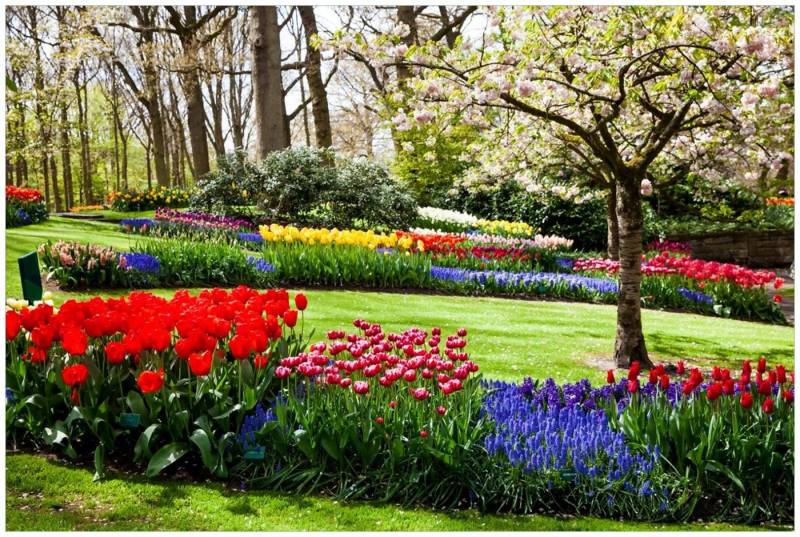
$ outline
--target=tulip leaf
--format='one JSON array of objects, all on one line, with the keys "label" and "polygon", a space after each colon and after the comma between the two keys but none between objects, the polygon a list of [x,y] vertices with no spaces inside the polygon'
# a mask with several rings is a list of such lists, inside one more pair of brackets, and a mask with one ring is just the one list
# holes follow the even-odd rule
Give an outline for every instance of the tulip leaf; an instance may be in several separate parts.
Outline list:
[{"label": "tulip leaf", "polygon": [[152,424],[143,431],[134,447],[134,460],[146,459],[144,460],[150,459],[151,455],[150,445],[154,435],[159,428],[161,424]]},{"label": "tulip leaf", "polygon": [[98,481],[105,478],[104,460],[105,456],[105,449],[102,443],[96,447],[94,455],[95,472],[93,477],[93,481]]},{"label": "tulip leaf", "polygon": [[162,471],[185,455],[188,450],[188,446],[182,442],[174,442],[164,446],[156,452],[150,460],[146,472],[146,477],[153,477],[157,475]]},{"label": "tulip leaf", "polygon": [[202,429],[196,429],[190,437],[191,442],[197,446],[200,452],[203,462],[209,471],[213,471],[216,465],[216,461],[212,451],[213,450],[211,442],[207,433]]}]

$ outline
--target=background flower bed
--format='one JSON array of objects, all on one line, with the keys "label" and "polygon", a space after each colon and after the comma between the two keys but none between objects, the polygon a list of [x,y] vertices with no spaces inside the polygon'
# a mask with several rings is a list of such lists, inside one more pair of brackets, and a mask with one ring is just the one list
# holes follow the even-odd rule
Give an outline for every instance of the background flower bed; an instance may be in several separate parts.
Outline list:
[{"label": "background flower bed", "polygon": [[6,202],[6,226],[10,228],[33,224],[43,221],[48,217],[48,212],[42,194],[38,190],[31,188],[18,187],[11,185],[7,185],[5,190]]},{"label": "background flower bed", "polygon": [[111,192],[108,196],[108,202],[113,210],[124,212],[139,211],[155,209],[162,207],[168,207],[172,208],[185,207],[189,204],[189,199],[192,192],[179,188],[162,186],[157,188],[153,188],[144,191],[140,191],[133,189],[122,191]]},{"label": "background flower bed", "polygon": [[[254,486],[332,493],[341,498],[377,498],[444,506],[474,505],[489,511],[531,512],[543,508],[569,513],[590,513],[646,519],[682,519],[696,515],[747,520],[791,517],[793,378],[783,367],[744,364],[741,377],[715,367],[709,378],[696,369],[686,373],[681,362],[673,376],[661,365],[643,379],[635,366],[618,384],[611,374],[608,387],[594,388],[586,381],[560,387],[554,383],[480,384],[465,350],[467,330],[446,337],[437,330],[385,334],[379,325],[357,320],[357,335],[335,330],[310,347],[291,328],[303,326],[284,292],[263,293],[242,289],[205,291],[196,299],[179,292],[171,302],[136,292],[126,300],[68,302],[56,313],[44,306],[20,314],[7,313],[7,346],[14,428],[6,434],[35,435],[71,454],[94,449],[100,476],[105,449],[134,449],[135,457],[147,460],[150,476],[167,467],[173,458],[196,457],[209,472],[222,477],[231,471]],[[142,419],[138,441],[116,445],[132,431],[113,419],[117,408],[134,410]],[[239,457],[259,444],[265,447],[263,460]],[[208,378],[222,379],[226,389],[206,391]],[[649,420],[651,412],[670,414],[666,420]],[[206,349],[211,339],[227,358]],[[302,312],[308,301],[297,295],[295,305]],[[739,488],[740,474],[751,480]],[[714,504],[713,513],[696,509]],[[52,402],[42,406],[36,393]]]}]

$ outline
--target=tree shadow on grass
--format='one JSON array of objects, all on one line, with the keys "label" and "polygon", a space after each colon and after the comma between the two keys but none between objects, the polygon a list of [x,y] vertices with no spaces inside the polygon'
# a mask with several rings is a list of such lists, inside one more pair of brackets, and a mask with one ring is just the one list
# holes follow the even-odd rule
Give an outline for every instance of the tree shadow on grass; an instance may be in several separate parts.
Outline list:
[{"label": "tree shadow on grass", "polygon": [[733,362],[737,362],[743,359],[749,359],[758,358],[753,354],[763,355],[772,360],[787,360],[792,358],[793,349],[782,347],[763,348],[755,351],[746,347],[736,345],[734,340],[724,342],[695,337],[688,337],[676,335],[667,335],[661,332],[650,332],[645,335],[648,349],[651,353],[667,356],[686,358],[710,358]]}]

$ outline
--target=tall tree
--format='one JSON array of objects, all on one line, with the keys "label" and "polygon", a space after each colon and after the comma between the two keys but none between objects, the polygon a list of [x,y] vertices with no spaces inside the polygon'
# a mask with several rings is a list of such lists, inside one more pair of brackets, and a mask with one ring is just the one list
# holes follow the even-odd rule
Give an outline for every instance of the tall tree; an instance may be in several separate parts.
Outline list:
[{"label": "tall tree", "polygon": [[289,146],[289,133],[285,119],[286,115],[282,84],[281,67],[280,33],[278,23],[277,8],[273,6],[250,7],[251,11],[252,81],[255,105],[256,155],[260,161],[269,153]]},{"label": "tall tree", "polygon": [[330,147],[332,143],[332,133],[327,92],[322,76],[321,60],[317,24],[313,6],[298,6],[306,38],[306,76],[311,96],[314,121],[316,146],[321,147]]},{"label": "tall tree", "polygon": [[[791,12],[775,7],[646,7],[500,8],[490,10],[490,30],[477,42],[468,42],[451,51],[429,43],[420,47],[401,61],[416,74],[414,84],[417,109],[396,118],[399,125],[425,124],[453,114],[496,135],[499,126],[486,111],[510,118],[501,127],[512,134],[505,139],[521,152],[537,145],[550,149],[567,139],[599,165],[615,183],[620,265],[615,361],[622,368],[635,359],[650,365],[641,323],[642,192],[647,193],[644,181],[659,163],[714,154],[718,171],[725,165],[747,168],[767,164],[780,168],[792,155],[765,149],[763,142],[783,130],[783,105],[793,101]],[[509,152],[496,144],[486,147],[486,163],[504,165]],[[536,170],[505,170],[528,181],[535,180]],[[747,147],[756,162],[741,158],[738,148]],[[370,58],[386,54],[385,50],[363,50]]]}]

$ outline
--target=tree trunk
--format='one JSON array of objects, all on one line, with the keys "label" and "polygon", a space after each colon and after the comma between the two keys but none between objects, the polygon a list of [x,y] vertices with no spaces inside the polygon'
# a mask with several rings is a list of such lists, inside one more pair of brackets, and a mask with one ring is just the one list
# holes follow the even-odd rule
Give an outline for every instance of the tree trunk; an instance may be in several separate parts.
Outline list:
[{"label": "tree trunk", "polygon": [[169,186],[169,176],[168,165],[166,159],[166,153],[164,127],[159,96],[161,90],[157,70],[151,65],[145,68],[145,80],[148,96],[148,113],[150,117],[150,121],[152,142],[152,154],[154,159],[156,179],[159,186]]},{"label": "tree trunk", "polygon": [[610,260],[619,260],[619,229],[616,206],[617,204],[617,186],[613,178],[610,182],[609,192],[607,200],[607,254]]},{"label": "tree trunk", "polygon": [[81,149],[80,156],[82,187],[82,204],[92,204],[93,200],[91,174],[91,162],[89,146],[88,127],[88,123],[87,119],[88,113],[85,86],[81,87],[79,76],[82,69],[77,69],[73,76],[73,83],[77,99],[78,111],[78,126],[80,145]]},{"label": "tree trunk", "polygon": [[[188,69],[182,77],[183,86],[187,109],[187,121],[192,152],[193,172],[196,177],[201,177],[210,171],[208,146],[205,125],[205,115],[202,91],[197,62],[198,44],[193,33],[184,32],[179,34],[184,54],[187,58]],[[197,22],[196,6],[184,6],[184,15],[186,22],[186,26],[195,26]]]},{"label": "tree trunk", "polygon": [[68,113],[66,104],[62,102],[60,113],[61,126],[60,131],[61,159],[65,193],[64,195],[66,210],[74,206],[74,196],[72,174],[71,163]]},{"label": "tree trunk", "polygon": [[[409,33],[401,38],[402,42],[409,47],[417,44],[417,24],[415,10],[415,6],[409,5],[397,6],[397,18],[399,22],[404,23],[409,27]],[[411,78],[411,72],[407,65],[400,65],[397,69],[397,74],[401,87],[405,88],[405,80]]]},{"label": "tree trunk", "polygon": [[58,184],[58,180],[57,165],[55,157],[52,154],[50,157],[50,173],[53,187],[53,192],[54,204],[56,212],[63,212],[63,207]]},{"label": "tree trunk", "polygon": [[313,6],[299,6],[299,12],[304,27],[307,48],[306,53],[306,75],[312,100],[312,110],[314,121],[316,143],[318,147],[332,147],[332,133],[329,110],[327,92],[323,82],[321,68],[321,55],[318,49],[311,44],[311,39],[318,31]]},{"label": "tree trunk", "polygon": [[44,154],[41,159],[42,172],[44,187],[44,191],[45,205],[50,211],[51,205],[51,200],[49,178],[49,160],[48,155]]},{"label": "tree trunk", "polygon": [[281,77],[281,54],[277,10],[276,6],[251,7],[252,81],[255,103],[256,156],[258,160],[264,159],[269,152],[289,147],[289,134],[285,120],[286,116]]},{"label": "tree trunk", "polygon": [[123,135],[120,128],[120,136],[122,144],[122,158],[121,162],[122,178],[122,183],[126,191],[129,187],[128,182],[128,137]]},{"label": "tree trunk", "polygon": [[617,215],[619,226],[619,258],[620,262],[619,281],[619,293],[615,353],[615,362],[618,367],[628,367],[632,361],[638,360],[644,368],[652,367],[646,348],[641,324],[641,264],[643,216],[640,197],[640,178],[635,176],[617,177]]}]

